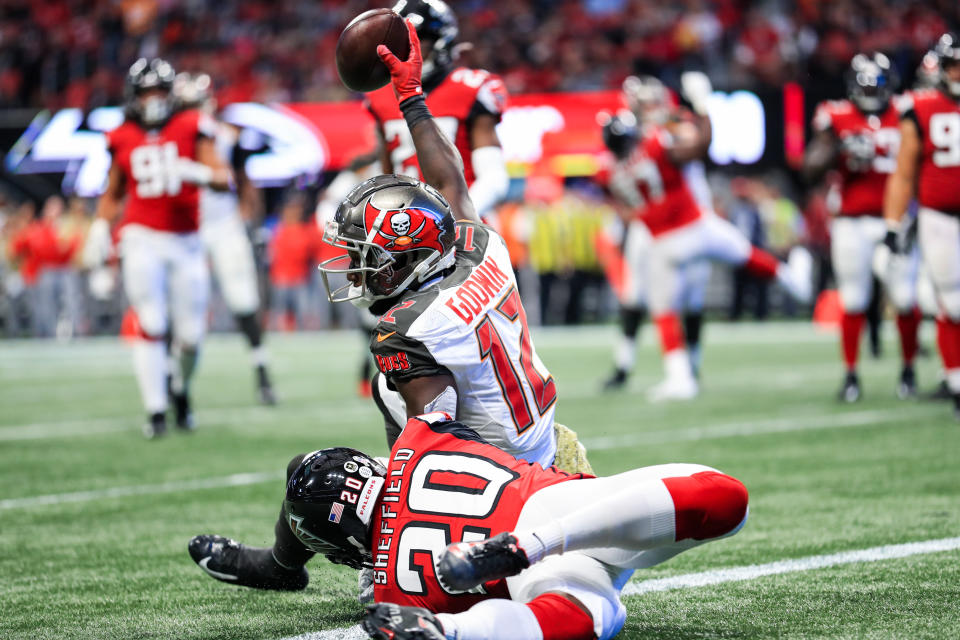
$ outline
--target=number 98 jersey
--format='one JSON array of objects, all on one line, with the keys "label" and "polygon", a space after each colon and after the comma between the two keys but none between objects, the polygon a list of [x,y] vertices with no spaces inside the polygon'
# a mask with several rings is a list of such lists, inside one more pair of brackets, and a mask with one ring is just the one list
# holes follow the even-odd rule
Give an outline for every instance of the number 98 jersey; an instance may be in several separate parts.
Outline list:
[{"label": "number 98 jersey", "polygon": [[457,225],[454,270],[433,285],[404,293],[393,307],[380,317],[369,345],[377,366],[390,383],[406,382],[415,378],[452,375],[457,389],[457,418],[489,442],[516,456],[545,465],[552,464],[557,450],[553,425],[557,394],[555,382],[534,349],[504,240],[487,226],[461,221]]},{"label": "number 98 jersey", "polygon": [[372,518],[372,551],[375,601],[423,607],[435,612],[459,612],[486,598],[509,598],[505,580],[493,581],[469,592],[448,590],[439,583],[434,572],[435,564],[448,544],[460,541],[479,541],[515,527],[524,504],[536,491],[561,482],[588,477],[521,461],[482,440],[473,430],[441,413],[415,417],[409,421],[392,449],[384,486]]},{"label": "number 98 jersey", "polygon": [[175,113],[164,126],[155,130],[147,130],[137,123],[128,120],[107,134],[107,145],[113,162],[121,168],[126,186],[126,202],[122,224],[137,224],[159,231],[179,233],[196,232],[199,227],[199,191],[196,185],[182,181],[179,164],[180,158],[196,159],[196,142],[199,137],[214,137],[216,124],[209,116],[198,110],[186,110]]},{"label": "number 98 jersey", "polygon": [[922,155],[918,177],[917,198],[920,205],[952,214],[960,214],[960,161],[960,106],[936,88],[911,92],[903,97],[898,105],[903,118],[913,119],[917,126],[922,146]]}]

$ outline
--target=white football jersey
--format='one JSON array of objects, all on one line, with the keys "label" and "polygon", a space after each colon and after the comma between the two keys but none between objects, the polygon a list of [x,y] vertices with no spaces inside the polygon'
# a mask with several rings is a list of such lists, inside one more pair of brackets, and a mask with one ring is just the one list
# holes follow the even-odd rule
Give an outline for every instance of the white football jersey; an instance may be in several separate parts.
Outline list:
[{"label": "white football jersey", "polygon": [[390,382],[448,373],[455,379],[458,393],[457,419],[478,432],[488,442],[520,458],[546,466],[552,464],[557,450],[553,426],[557,394],[555,383],[533,347],[507,248],[502,238],[486,226],[457,222],[456,260],[453,272],[419,291],[406,292],[391,309],[381,316],[369,343],[379,369]]}]

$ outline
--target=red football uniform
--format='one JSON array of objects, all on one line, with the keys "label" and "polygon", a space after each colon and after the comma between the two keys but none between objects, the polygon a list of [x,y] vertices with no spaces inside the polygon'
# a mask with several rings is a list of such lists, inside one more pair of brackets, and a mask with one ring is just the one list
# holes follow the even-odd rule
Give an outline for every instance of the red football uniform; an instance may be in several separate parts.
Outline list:
[{"label": "red football uniform", "polygon": [[[450,542],[477,541],[514,529],[524,504],[536,491],[561,482],[588,477],[521,461],[482,440],[474,431],[457,422],[444,421],[441,413],[410,419],[392,450],[384,486],[372,519],[372,545],[376,601],[423,607],[435,612],[461,612],[483,599],[509,597],[504,580],[493,581],[469,592],[449,591],[440,585],[434,573],[435,563]],[[437,415],[437,422],[427,421]]]},{"label": "red football uniform", "polygon": [[645,129],[643,137],[635,150],[628,159],[616,162],[608,173],[602,174],[599,179],[606,182],[611,192],[624,203],[634,208],[638,219],[644,223],[654,237],[694,222],[701,217],[702,212],[688,184],[682,167],[673,163],[668,154],[670,135],[665,128],[652,126]]},{"label": "red football uniform", "polygon": [[944,95],[940,90],[932,89],[912,92],[903,97],[900,107],[903,117],[912,119],[916,122],[922,142],[922,157],[919,169],[917,193],[919,205],[941,211],[960,215],[960,117],[960,104]]},{"label": "red football uniform", "polygon": [[178,164],[180,158],[196,159],[196,140],[201,136],[212,138],[215,134],[215,124],[210,117],[198,110],[186,110],[176,114],[159,130],[147,130],[135,122],[127,121],[107,134],[107,145],[113,161],[121,168],[127,185],[126,202],[122,224],[136,224],[160,231],[180,233],[195,232],[199,227],[199,191],[196,185],[181,180]]},{"label": "red football uniform", "polygon": [[[505,109],[508,95],[502,80],[497,76],[486,71],[460,67],[455,69],[442,80],[439,85],[426,93],[426,103],[440,129],[453,141],[463,160],[465,177],[469,187],[475,180],[472,164],[470,134],[470,128],[474,117],[483,114],[492,115],[499,121]],[[383,88],[366,95],[367,107],[382,129],[395,173],[421,178],[412,138],[397,103],[393,88],[389,84]]]},{"label": "red football uniform", "polygon": [[[839,187],[840,203],[838,213],[843,216],[882,215],[883,196],[887,177],[895,168],[900,139],[897,112],[891,103],[883,113],[875,115],[866,115],[848,100],[822,102],[818,107],[813,120],[814,128],[818,131],[832,131],[841,142],[840,164],[839,169],[841,180]],[[871,145],[875,155],[871,162],[863,163],[849,153],[849,145],[855,143]]]}]

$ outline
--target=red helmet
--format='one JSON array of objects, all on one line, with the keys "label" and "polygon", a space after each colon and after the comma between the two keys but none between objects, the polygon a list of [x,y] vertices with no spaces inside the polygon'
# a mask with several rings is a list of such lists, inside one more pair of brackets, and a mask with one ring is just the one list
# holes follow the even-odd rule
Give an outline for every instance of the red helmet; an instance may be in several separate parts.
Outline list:
[{"label": "red helmet", "polygon": [[[346,250],[348,254],[324,261],[319,267],[330,301],[337,302],[352,300],[370,302],[394,297],[409,289],[414,289],[454,264],[455,225],[450,208],[443,196],[432,187],[412,178],[396,175],[382,175],[368,180],[357,186],[340,205],[334,218],[325,228],[324,241],[333,246]],[[330,284],[332,274],[345,274],[350,282]]]}]

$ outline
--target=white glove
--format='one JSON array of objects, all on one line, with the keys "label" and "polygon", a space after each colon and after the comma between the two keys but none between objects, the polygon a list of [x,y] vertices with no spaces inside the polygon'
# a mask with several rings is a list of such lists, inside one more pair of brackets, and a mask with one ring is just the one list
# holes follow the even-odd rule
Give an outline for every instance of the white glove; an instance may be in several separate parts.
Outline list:
[{"label": "white glove", "polygon": [[182,181],[200,186],[206,186],[210,184],[213,179],[213,169],[205,164],[186,158],[180,157],[177,162],[177,170]]},{"label": "white glove", "polygon": [[81,255],[81,262],[86,268],[93,269],[102,266],[110,255],[112,248],[112,243],[109,224],[104,218],[96,218],[92,223],[88,231],[83,249]]},{"label": "white glove", "polygon": [[361,605],[373,602],[374,596],[374,578],[373,569],[365,567],[358,572],[358,585],[359,591],[358,596],[358,600]]},{"label": "white glove", "polygon": [[681,87],[683,95],[690,103],[696,113],[700,115],[707,115],[707,103],[708,99],[712,93],[712,85],[710,80],[706,74],[698,71],[689,71],[681,74]]}]

